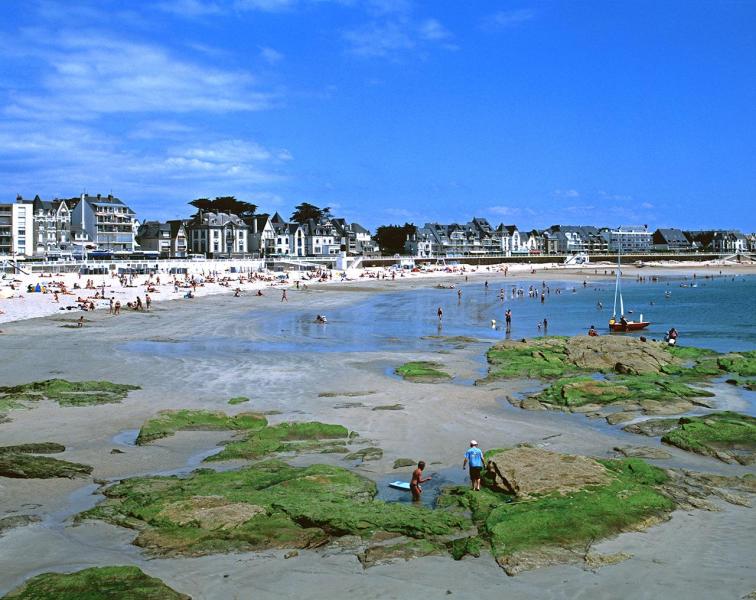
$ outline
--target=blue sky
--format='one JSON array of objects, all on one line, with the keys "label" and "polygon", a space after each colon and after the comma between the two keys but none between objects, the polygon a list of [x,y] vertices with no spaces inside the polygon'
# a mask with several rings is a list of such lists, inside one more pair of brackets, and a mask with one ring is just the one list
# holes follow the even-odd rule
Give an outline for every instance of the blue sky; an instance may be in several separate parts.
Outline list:
[{"label": "blue sky", "polygon": [[189,199],[231,194],[287,216],[299,201],[334,207],[334,212],[370,227],[389,222],[466,221],[474,215],[531,228],[555,223],[738,228],[756,230],[756,1],[574,2],[355,0],[157,0],[153,2],[5,0],[0,29],[0,197],[67,197],[81,193],[114,193],[135,208],[140,218],[173,218],[187,216]]}]

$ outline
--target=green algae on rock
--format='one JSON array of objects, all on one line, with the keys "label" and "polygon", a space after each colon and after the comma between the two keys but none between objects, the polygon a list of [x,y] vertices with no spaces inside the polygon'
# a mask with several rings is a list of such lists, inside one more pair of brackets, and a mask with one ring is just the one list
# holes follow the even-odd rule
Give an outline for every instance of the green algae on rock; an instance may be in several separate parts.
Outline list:
[{"label": "green algae on rock", "polygon": [[65,461],[45,456],[36,456],[21,452],[0,452],[0,477],[27,479],[72,478],[86,476],[92,472],[92,466]]},{"label": "green algae on rock", "polygon": [[348,429],[340,425],[317,422],[292,422],[250,429],[245,439],[228,442],[220,453],[208,457],[206,461],[220,461],[232,459],[258,459],[271,454],[293,452],[346,452],[346,444],[349,439],[350,433]]},{"label": "green algae on rock", "polygon": [[668,402],[684,401],[692,398],[711,397],[715,395],[709,391],[695,388],[662,374],[645,374],[630,376],[618,376],[612,379],[598,380],[591,377],[579,376],[560,379],[534,397],[539,401],[545,404],[568,407],[582,406],[588,404],[608,404],[631,401],[639,403],[645,401]]},{"label": "green algae on rock", "polygon": [[489,365],[489,374],[487,379],[527,377],[552,378],[581,373],[620,373],[631,374],[658,373],[667,365],[679,363],[678,359],[664,349],[664,345],[653,342],[642,342],[636,338],[611,336],[579,336],[569,337],[549,336],[518,341],[506,340],[499,342],[490,348],[487,354]]},{"label": "green algae on rock", "polygon": [[[573,474],[568,473],[572,460],[566,455],[556,458],[546,451],[531,449],[523,459],[522,468],[529,468],[536,454],[543,453],[548,463],[564,465],[564,472],[575,486],[565,488],[559,471],[539,482],[529,482],[540,491],[514,500],[511,496],[486,488],[479,492],[473,492],[465,488],[452,488],[442,498],[442,505],[457,506],[470,512],[479,532],[478,538],[488,543],[495,558],[508,574],[513,575],[526,569],[582,559],[591,543],[627,530],[641,528],[666,517],[676,504],[658,489],[667,481],[666,472],[636,459],[594,461],[583,457],[575,457],[586,463]],[[507,460],[518,462],[513,449],[499,456],[503,466]],[[513,477],[513,484],[519,489],[525,482]],[[458,547],[456,555],[464,555],[464,548]],[[582,481],[590,484],[577,487]]]},{"label": "green algae on rock", "polygon": [[426,539],[451,534],[469,526],[469,520],[449,512],[375,500],[376,484],[344,468],[322,465],[295,468],[281,461],[271,460],[234,471],[217,472],[205,469],[196,471],[187,477],[149,477],[130,479],[103,490],[107,501],[80,516],[84,518],[99,518],[115,524],[136,529],[140,532],[134,543],[157,555],[195,555],[272,548],[303,548],[320,546],[332,539],[346,535],[369,536],[377,532],[390,532],[418,539]]},{"label": "green algae on rock", "polygon": [[135,566],[108,566],[106,567],[95,567],[71,573],[43,573],[28,580],[23,585],[3,597],[7,600],[114,600],[127,598],[131,600],[191,600],[190,596],[176,592],[158,579],[147,575]]},{"label": "green algae on rock", "polygon": [[178,431],[185,431],[196,430],[203,431],[226,430],[254,430],[264,428],[267,424],[267,420],[262,415],[255,413],[243,413],[233,416],[229,416],[222,412],[218,411],[190,410],[184,409],[180,410],[167,410],[159,412],[157,416],[145,422],[141,428],[136,441],[137,445],[147,444],[157,439],[168,437]]},{"label": "green algae on rock", "polygon": [[234,397],[228,400],[228,404],[231,405],[236,405],[249,402],[250,400],[248,397],[240,396],[236,397]]},{"label": "green algae on rock", "polygon": [[49,400],[57,402],[62,406],[83,406],[119,402],[125,398],[130,391],[140,389],[140,385],[118,384],[106,381],[85,381],[73,382],[61,379],[51,379],[47,380],[14,386],[0,386],[0,410],[24,407],[26,402],[34,402],[42,400]]},{"label": "green algae on rock", "polygon": [[428,361],[410,361],[396,368],[395,372],[406,380],[420,382],[430,382],[436,380],[450,379],[451,375],[439,369],[442,365],[437,363]]},{"label": "green algae on rock", "polygon": [[754,453],[756,449],[756,418],[732,412],[720,412],[697,417],[681,417],[675,427],[663,435],[662,442],[692,452],[715,457],[726,462],[737,462],[750,465],[754,460]]},{"label": "green algae on rock", "polygon": [[31,443],[9,446],[4,446],[0,447],[0,454],[7,453],[45,454],[61,453],[65,451],[65,446],[61,444],[53,442],[42,442],[40,443]]}]

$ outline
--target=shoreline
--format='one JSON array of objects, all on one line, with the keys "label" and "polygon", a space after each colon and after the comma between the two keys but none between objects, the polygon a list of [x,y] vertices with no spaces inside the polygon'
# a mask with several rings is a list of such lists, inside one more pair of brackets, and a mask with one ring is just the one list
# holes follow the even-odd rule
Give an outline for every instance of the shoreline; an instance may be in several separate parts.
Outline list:
[{"label": "shoreline", "polygon": [[[76,301],[79,297],[95,303],[95,313],[107,312],[110,298],[122,302],[122,315],[130,311],[125,304],[135,301],[137,296],[144,298],[148,280],[155,289],[151,296],[153,304],[173,300],[191,300],[213,295],[232,295],[237,287],[243,295],[256,294],[258,290],[268,294],[297,288],[297,282],[311,288],[334,288],[338,290],[354,288],[379,291],[380,286],[387,291],[399,286],[426,281],[451,281],[456,284],[462,277],[489,278],[495,281],[506,279],[553,281],[563,279],[613,278],[613,266],[608,263],[598,263],[580,266],[551,263],[538,264],[518,263],[486,266],[434,268],[419,272],[404,272],[392,280],[389,269],[381,268],[352,269],[346,272],[346,279],[337,271],[320,271],[328,277],[324,280],[303,278],[304,272],[290,271],[286,280],[279,278],[277,273],[266,271],[254,274],[220,273],[210,279],[224,279],[225,281],[205,281],[194,289],[195,298],[186,298],[186,280],[181,279],[179,291],[174,291],[173,279],[166,273],[157,273],[155,278],[145,275],[134,276],[134,284],[123,288],[112,275],[80,275],[73,273],[45,275],[6,275],[0,282],[0,325],[26,320],[57,315],[85,316],[93,313],[79,309]],[[756,264],[662,263],[647,263],[642,267],[627,265],[623,271],[623,277],[724,277],[756,274]],[[60,283],[64,284],[69,293],[59,295],[57,303],[52,292],[27,292],[27,287],[39,285],[60,291]],[[210,276],[199,270],[188,274],[189,278],[206,279]],[[91,279],[94,287],[74,289],[74,284],[82,285]],[[89,294],[99,295],[104,288],[103,298],[95,298]],[[162,277],[161,284],[156,284],[157,276]],[[16,289],[10,290],[11,282]]]}]

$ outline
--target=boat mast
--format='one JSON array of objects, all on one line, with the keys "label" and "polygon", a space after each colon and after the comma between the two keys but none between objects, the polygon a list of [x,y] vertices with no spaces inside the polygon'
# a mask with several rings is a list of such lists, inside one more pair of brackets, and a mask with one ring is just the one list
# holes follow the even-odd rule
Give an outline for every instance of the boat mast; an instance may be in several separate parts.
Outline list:
[{"label": "boat mast", "polygon": [[[620,310],[620,317],[624,316],[624,307],[621,289],[621,243],[618,243],[618,259],[616,277],[613,311],[613,316],[616,320],[617,312],[617,300],[619,296]],[[617,231],[618,237],[621,232]]]}]

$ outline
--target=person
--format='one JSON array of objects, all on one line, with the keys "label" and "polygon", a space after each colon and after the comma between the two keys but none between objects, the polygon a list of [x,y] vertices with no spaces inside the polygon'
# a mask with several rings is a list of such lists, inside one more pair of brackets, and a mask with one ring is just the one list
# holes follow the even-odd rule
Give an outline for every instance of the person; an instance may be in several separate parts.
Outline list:
[{"label": "person", "polygon": [[120,301],[118,299],[115,303],[114,308],[114,315],[120,315],[121,305]]},{"label": "person", "polygon": [[241,293],[241,289],[237,287],[235,290],[234,295],[234,297],[240,297]]},{"label": "person", "polygon": [[259,289],[258,288],[256,296],[257,294],[258,298],[259,296],[263,296],[264,295],[261,289]]},{"label": "person", "polygon": [[597,331],[594,326],[595,325],[591,325],[589,330],[588,332],[588,336],[593,337],[595,337],[599,335]]},{"label": "person", "polygon": [[149,311],[151,307],[152,300],[149,294],[146,294],[145,297],[145,301],[146,309]]},{"label": "person", "polygon": [[84,319],[83,315],[81,316],[80,316],[77,322],[77,327],[82,328],[84,323]]},{"label": "person", "polygon": [[137,296],[135,305],[134,310],[140,311],[138,310],[143,310],[143,304],[141,298],[138,296]]},{"label": "person", "polygon": [[439,321],[442,320],[443,316],[443,311],[441,307],[439,307],[437,313]]},{"label": "person", "polygon": [[511,328],[511,324],[512,316],[511,309],[507,309],[505,312],[505,319],[506,329],[508,332]]},{"label": "person", "polygon": [[671,346],[676,344],[677,339],[678,337],[678,333],[674,327],[668,331],[666,338],[667,343]]},{"label": "person", "polygon": [[286,289],[283,289],[282,292],[281,302],[285,302],[284,301],[288,302],[287,291]]},{"label": "person", "polygon": [[462,290],[460,289],[459,288],[457,292],[458,300],[461,300],[462,294]]},{"label": "person", "polygon": [[429,477],[423,479],[422,476],[423,471],[426,465],[424,461],[419,461],[416,469],[412,473],[410,484],[410,489],[413,501],[416,502],[420,501],[422,490],[421,484],[431,480],[433,478]]},{"label": "person", "polygon": [[471,489],[474,491],[480,491],[480,481],[481,471],[483,467],[483,452],[479,449],[477,441],[471,439],[470,443],[470,447],[465,454],[462,468],[465,469],[469,463],[469,471],[471,483]]}]

